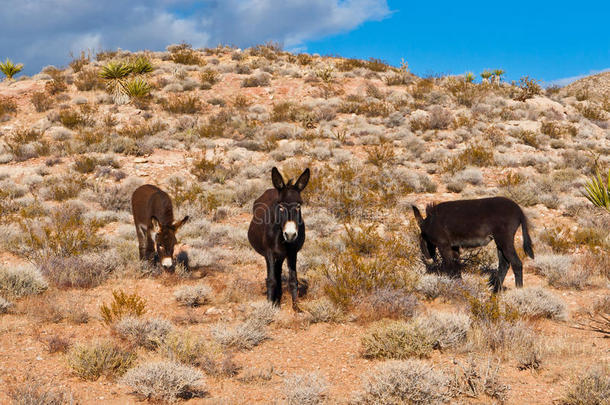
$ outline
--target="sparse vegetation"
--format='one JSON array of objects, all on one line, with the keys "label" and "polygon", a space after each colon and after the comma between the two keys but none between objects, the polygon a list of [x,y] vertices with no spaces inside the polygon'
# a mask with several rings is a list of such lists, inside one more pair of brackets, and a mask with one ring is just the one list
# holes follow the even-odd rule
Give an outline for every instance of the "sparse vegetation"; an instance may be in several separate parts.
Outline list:
[{"label": "sparse vegetation", "polygon": [[136,294],[138,293],[128,294],[120,290],[112,292],[113,298],[110,305],[104,304],[99,308],[104,322],[108,325],[125,316],[133,316],[137,317],[142,315],[145,311],[146,305],[146,301]]},{"label": "sparse vegetation", "polygon": [[328,388],[328,384],[323,377],[321,377],[316,373],[308,373],[306,374],[296,374],[288,376],[284,379],[284,387],[286,394],[287,403],[291,405],[312,405],[324,403]]},{"label": "sparse vegetation", "polygon": [[85,380],[95,381],[102,375],[108,378],[112,378],[124,374],[132,365],[136,358],[135,354],[124,350],[112,343],[108,342],[99,342],[87,344],[77,344],[68,352],[67,357],[68,363],[76,375]]},{"label": "sparse vegetation", "polygon": [[418,324],[401,321],[382,321],[369,327],[367,333],[361,338],[362,348],[362,355],[367,358],[404,359],[411,357],[428,357],[433,349],[433,340],[420,328]]},{"label": "sparse vegetation", "polygon": [[0,72],[2,72],[6,77],[6,78],[10,80],[23,69],[23,64],[14,64],[11,60],[7,58],[4,62],[0,62]]}]

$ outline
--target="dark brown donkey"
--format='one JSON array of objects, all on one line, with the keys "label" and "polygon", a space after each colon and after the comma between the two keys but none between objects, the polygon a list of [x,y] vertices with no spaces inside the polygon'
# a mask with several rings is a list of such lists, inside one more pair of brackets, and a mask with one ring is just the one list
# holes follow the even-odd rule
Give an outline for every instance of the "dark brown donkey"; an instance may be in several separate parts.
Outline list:
[{"label": "dark brown donkey", "polygon": [[173,257],[174,247],[177,241],[175,235],[177,230],[188,220],[188,215],[178,222],[174,222],[172,203],[168,194],[155,186],[147,184],[137,188],[132,195],[132,209],[139,245],[140,260],[159,261],[164,268],[172,268],[174,264]]},{"label": "dark brown donkey", "polygon": [[522,210],[516,203],[509,199],[502,197],[495,197],[472,200],[464,200],[447,202],[427,206],[426,210],[427,218],[423,219],[417,207],[413,205],[414,214],[421,231],[420,245],[422,253],[428,263],[438,263],[436,249],[439,251],[442,261],[442,269],[454,277],[461,277],[459,265],[460,249],[485,246],[493,239],[496,244],[499,263],[498,271],[490,281],[496,294],[501,288],[510,263],[513,270],[517,287],[523,287],[522,265],[514,246],[514,236],[520,224],[522,229],[524,251],[529,257],[534,258],[531,239],[528,233],[527,219]]},{"label": "dark brown donkey", "polygon": [[281,275],[283,262],[287,258],[289,273],[289,286],[292,298],[292,306],[295,311],[300,311],[297,304],[297,254],[304,244],[305,238],[305,226],[301,214],[301,207],[302,201],[300,193],[306,186],[310,177],[310,172],[307,168],[293,185],[292,180],[286,183],[275,166],[272,170],[272,181],[274,188],[266,190],[254,203],[253,210],[253,218],[248,229],[248,239],[253,248],[260,254],[265,257],[267,268],[266,284],[267,288],[267,298],[276,305],[280,304],[282,293]]}]

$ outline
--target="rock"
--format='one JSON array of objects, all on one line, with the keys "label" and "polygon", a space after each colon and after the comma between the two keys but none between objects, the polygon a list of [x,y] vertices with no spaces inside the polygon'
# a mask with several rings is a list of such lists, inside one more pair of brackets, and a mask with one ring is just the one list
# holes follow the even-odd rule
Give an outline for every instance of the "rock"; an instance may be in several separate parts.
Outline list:
[{"label": "rock", "polygon": [[221,313],[222,311],[219,309],[215,307],[211,307],[207,309],[205,313],[207,315],[216,315]]}]

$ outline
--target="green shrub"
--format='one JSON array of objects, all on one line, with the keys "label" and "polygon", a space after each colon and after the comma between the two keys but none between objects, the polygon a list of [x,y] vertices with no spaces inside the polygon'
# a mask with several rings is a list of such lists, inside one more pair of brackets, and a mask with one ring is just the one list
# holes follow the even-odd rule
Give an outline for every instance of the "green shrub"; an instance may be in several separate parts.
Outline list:
[{"label": "green shrub", "polygon": [[129,64],[132,73],[137,74],[144,74],[149,73],[153,71],[153,66],[150,60],[146,57],[142,56],[139,56],[129,62]]},{"label": "green shrub", "polygon": [[592,177],[585,185],[584,191],[582,193],[592,204],[610,211],[610,168],[605,183],[599,170],[597,172],[596,176]]},{"label": "green shrub", "polygon": [[103,375],[110,378],[124,374],[132,365],[136,358],[135,354],[124,350],[110,342],[99,342],[91,344],[80,344],[73,347],[68,353],[67,357],[68,363],[75,373],[82,379],[94,381]]},{"label": "green shrub", "polygon": [[125,94],[132,99],[137,99],[141,100],[146,98],[150,96],[151,88],[147,81],[141,78],[137,77],[125,82],[124,86],[125,90]]}]

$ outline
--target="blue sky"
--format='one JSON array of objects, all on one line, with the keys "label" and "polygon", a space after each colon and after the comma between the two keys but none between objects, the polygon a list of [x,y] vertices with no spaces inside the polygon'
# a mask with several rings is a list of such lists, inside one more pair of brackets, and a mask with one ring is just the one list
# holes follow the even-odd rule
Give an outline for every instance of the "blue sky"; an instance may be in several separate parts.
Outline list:
[{"label": "blue sky", "polygon": [[244,47],[271,40],[283,43],[285,48],[322,54],[364,58],[377,57],[397,66],[404,57],[415,74],[459,74],[469,71],[478,73],[487,68],[503,68],[509,80],[528,75],[548,83],[559,80],[563,84],[574,78],[610,68],[610,35],[607,28],[610,11],[610,2],[584,0],[577,3],[542,1],[486,2],[362,0],[130,0],[106,0],[102,3],[97,0],[21,0],[0,11],[0,60],[9,57],[26,65],[25,73],[32,74],[49,64],[64,66],[70,61],[69,53],[87,49],[163,50],[169,44],[186,41],[199,48],[224,43]]}]

